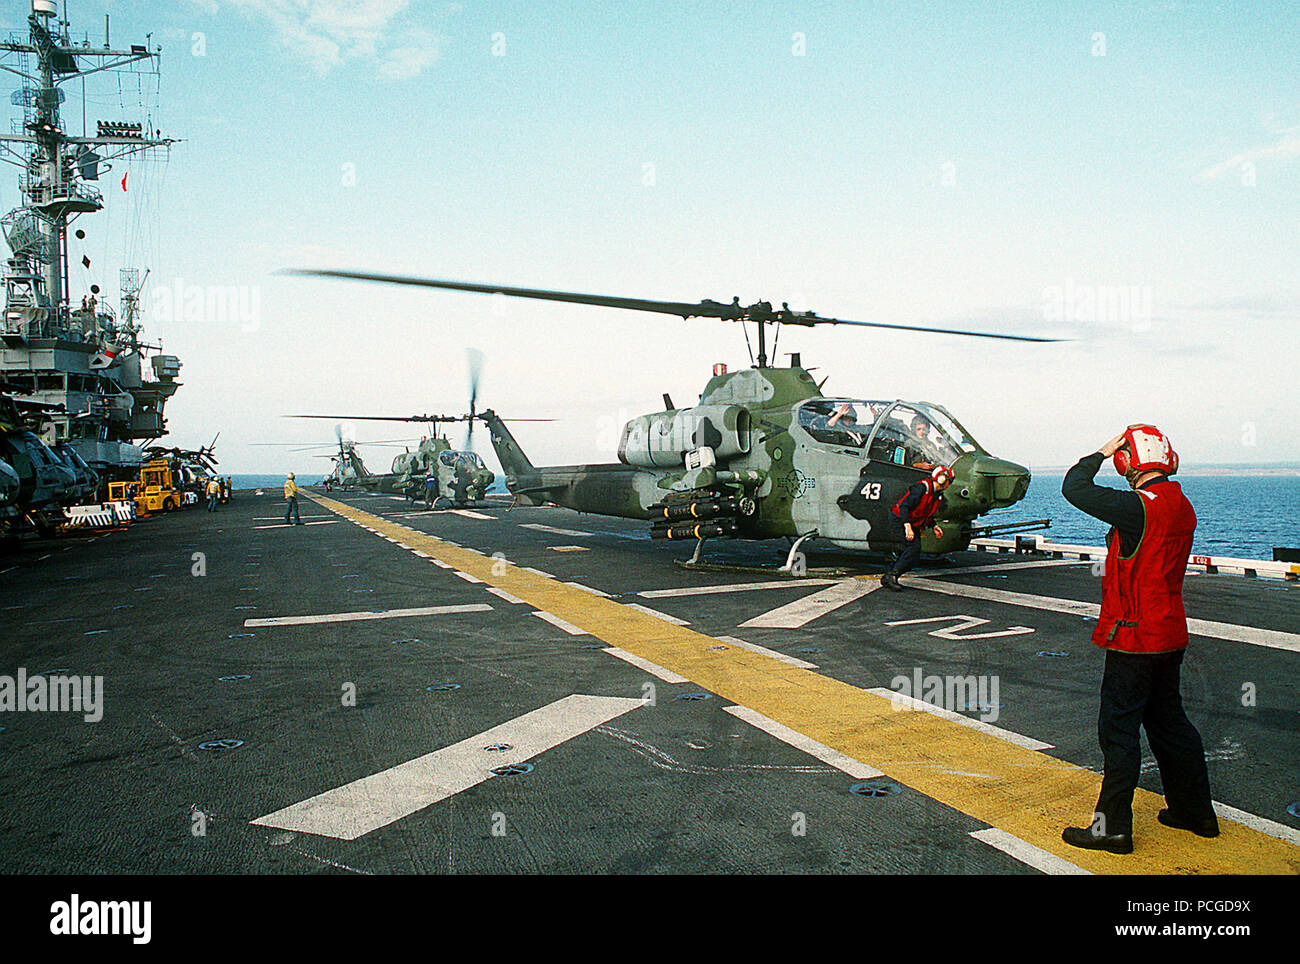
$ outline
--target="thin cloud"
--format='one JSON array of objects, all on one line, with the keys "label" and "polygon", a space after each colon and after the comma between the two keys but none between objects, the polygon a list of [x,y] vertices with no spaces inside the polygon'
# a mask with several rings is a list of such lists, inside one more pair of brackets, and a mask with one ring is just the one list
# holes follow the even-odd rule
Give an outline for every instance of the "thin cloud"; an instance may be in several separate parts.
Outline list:
[{"label": "thin cloud", "polygon": [[411,0],[190,0],[191,4],[212,15],[233,12],[249,18],[260,18],[269,23],[278,42],[292,55],[322,75],[350,60],[377,60],[377,75],[383,80],[403,80],[416,76],[439,58],[440,38],[431,32],[402,22]]},{"label": "thin cloud", "polygon": [[1277,143],[1242,152],[1203,170],[1196,177],[1197,182],[1206,182],[1215,180],[1230,172],[1239,171],[1245,165],[1266,159],[1284,159],[1300,155],[1300,133],[1286,132]]}]

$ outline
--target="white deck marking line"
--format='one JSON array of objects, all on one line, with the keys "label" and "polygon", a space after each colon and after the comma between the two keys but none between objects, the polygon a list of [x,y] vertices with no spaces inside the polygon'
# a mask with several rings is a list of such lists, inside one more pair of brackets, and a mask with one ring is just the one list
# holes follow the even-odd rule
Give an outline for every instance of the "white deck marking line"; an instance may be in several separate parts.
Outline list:
[{"label": "white deck marking line", "polygon": [[555,578],[553,574],[531,567],[519,567],[525,570],[546,578]]},{"label": "white deck marking line", "polygon": [[566,582],[565,585],[584,591],[603,598],[613,598],[611,595],[602,591],[577,582]]},{"label": "white deck marking line", "polygon": [[496,521],[496,517],[466,509],[452,509],[452,513],[465,517],[479,520]]},{"label": "white deck marking line", "polygon": [[1219,817],[1238,823],[1265,834],[1300,846],[1300,831],[1240,809],[1213,800],[1213,806]]},{"label": "white deck marking line", "polygon": [[482,584],[482,580],[467,573],[455,569],[454,575],[471,584]]},{"label": "white deck marking line", "polygon": [[963,632],[977,627],[990,624],[990,620],[961,614],[949,615],[888,622],[884,625],[891,627],[944,622],[954,624],[928,633],[928,635],[947,640],[969,640],[994,638],[1035,633],[1035,628],[1020,626],[1014,626],[1007,629],[975,633]]},{"label": "white deck marking line", "polygon": [[592,535],[592,532],[555,527],[543,524],[529,523],[531,524],[520,524],[519,527],[536,531],[575,537],[584,537]]},{"label": "white deck marking line", "polygon": [[[1099,604],[952,583],[926,578],[909,580],[906,586],[945,594],[1005,603],[1024,607],[1096,618],[1101,610]],[[1241,642],[1278,649],[1300,652],[1300,634],[1198,619],[1188,619],[1189,632],[1195,635]]]},{"label": "white deck marking line", "polygon": [[815,669],[820,668],[815,664],[732,636],[717,636],[718,640],[777,660],[796,667],[806,669]]},{"label": "white deck marking line", "polygon": [[772,628],[797,629],[814,620],[838,609],[880,588],[879,581],[854,578],[849,578],[835,583],[827,588],[748,620],[741,624],[741,628]]},{"label": "white deck marking line", "polygon": [[[492,768],[522,763],[647,703],[640,699],[571,695],[452,745],[250,821],[250,824],[352,841],[492,778]],[[508,744],[513,748],[497,752],[485,750],[486,746]]]},{"label": "white deck marking line", "polygon": [[841,753],[747,707],[738,705],[723,706],[724,711],[742,720],[793,747],[800,750],[856,779],[871,779],[885,776],[883,772]]},{"label": "white deck marking line", "polygon": [[474,612],[491,611],[491,605],[475,603],[455,605],[343,613],[246,619],[242,625],[247,628],[321,624],[325,623],[400,618],[431,615],[443,615]]},{"label": "white deck marking line", "polygon": [[630,608],[678,626],[687,626],[692,625],[687,621],[676,617],[637,603],[627,603],[626,605]]},{"label": "white deck marking line", "polygon": [[589,635],[586,631],[548,612],[538,610],[531,614],[553,625],[571,635]]},{"label": "white deck marking line", "polygon": [[687,683],[689,680],[648,660],[617,647],[608,647],[602,651],[616,657],[668,683],[673,684]]},{"label": "white deck marking line", "polygon": [[433,563],[437,567],[448,570],[452,570],[455,568],[451,564],[447,563],[440,559],[430,557],[429,561]]},{"label": "white deck marking line", "polygon": [[964,574],[994,573],[1014,570],[1068,566],[1091,566],[1093,562],[1077,559],[1051,559],[1045,560],[1025,561],[960,567],[929,571],[914,571],[912,575],[928,578],[932,576],[941,577]]},{"label": "white deck marking line", "polygon": [[709,586],[694,586],[668,589],[644,591],[636,594],[644,598],[663,598],[721,593],[752,591],[774,589],[798,589],[803,587],[828,586],[840,581],[832,579],[811,579],[783,580],[763,582]]},{"label": "white deck marking line", "polygon": [[422,550],[415,549],[410,550],[417,556],[428,560],[432,560],[434,558],[430,555]]},{"label": "white deck marking line", "polygon": [[493,586],[488,586],[486,590],[507,602],[513,604],[525,604],[523,600],[506,591]]},{"label": "white deck marking line", "polygon": [[[293,524],[280,523],[269,525],[259,525],[252,527],[256,530],[260,530],[274,528],[293,527]],[[327,524],[335,524],[344,520],[338,519],[330,520],[310,522],[304,522],[300,525],[307,526],[315,526]]]},{"label": "white deck marking line", "polygon": [[894,701],[895,705],[900,705],[918,711],[923,711],[1031,750],[1044,750],[1053,748],[1053,745],[995,726],[976,718],[971,718],[945,708],[936,706],[887,688],[881,687],[865,690],[870,693]]},{"label": "white deck marking line", "polygon": [[984,830],[970,832],[970,836],[983,842],[1003,852],[1025,864],[1048,875],[1092,875],[1090,872],[1006,832],[997,828],[989,828]]}]

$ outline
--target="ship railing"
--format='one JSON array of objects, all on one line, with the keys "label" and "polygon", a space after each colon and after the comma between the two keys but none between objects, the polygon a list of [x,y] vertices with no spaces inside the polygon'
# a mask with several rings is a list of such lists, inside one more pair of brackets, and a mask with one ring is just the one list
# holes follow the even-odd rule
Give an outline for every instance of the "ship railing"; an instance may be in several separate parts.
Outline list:
[{"label": "ship railing", "polygon": [[[1077,559],[1081,562],[1104,563],[1108,551],[1106,547],[1051,542],[1039,535],[1018,535],[1014,539],[980,538],[972,539],[970,545],[971,550],[983,552],[1042,555],[1057,559]],[[1300,564],[1287,562],[1194,554],[1188,557],[1187,570],[1199,574],[1233,574],[1259,578],[1278,578],[1290,581],[1300,580]]]}]

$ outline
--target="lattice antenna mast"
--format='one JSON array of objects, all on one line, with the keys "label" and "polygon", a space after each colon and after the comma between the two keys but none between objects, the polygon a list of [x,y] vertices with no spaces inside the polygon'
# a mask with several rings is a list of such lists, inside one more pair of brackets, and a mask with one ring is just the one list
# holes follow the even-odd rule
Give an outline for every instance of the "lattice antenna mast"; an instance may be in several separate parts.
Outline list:
[{"label": "lattice antenna mast", "polygon": [[28,40],[12,38],[0,43],[0,68],[20,77],[23,85],[12,93],[11,102],[24,108],[21,127],[0,135],[0,159],[20,168],[21,206],[0,220],[13,253],[6,279],[6,327],[21,317],[44,328],[59,330],[69,325],[67,298],[67,225],[79,215],[103,209],[101,192],[88,182],[98,180],[102,163],[175,143],[147,124],[98,120],[96,135],[70,136],[63,128],[60,106],[65,99],[64,83],[107,71],[158,72],[161,50],[137,44],[118,50],[111,45],[106,24],[104,47],[72,43],[53,0],[31,0]]}]

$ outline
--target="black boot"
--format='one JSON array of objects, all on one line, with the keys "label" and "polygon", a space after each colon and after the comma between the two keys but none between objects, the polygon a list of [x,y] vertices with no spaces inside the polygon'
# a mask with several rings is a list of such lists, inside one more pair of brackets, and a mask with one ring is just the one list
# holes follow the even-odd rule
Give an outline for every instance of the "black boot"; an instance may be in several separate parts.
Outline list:
[{"label": "black boot", "polygon": [[1199,836],[1212,839],[1220,834],[1217,817],[1213,816],[1200,820],[1188,819],[1174,813],[1171,809],[1166,808],[1159,811],[1157,815],[1158,821],[1167,826],[1192,832]]},{"label": "black boot", "polygon": [[1133,852],[1132,834],[1095,834],[1091,828],[1067,827],[1062,834],[1062,838],[1067,844],[1084,849],[1103,850],[1116,854],[1127,854]]},{"label": "black boot", "polygon": [[904,591],[896,575],[892,571],[884,573],[881,577],[881,584],[887,588],[895,592],[900,592]]}]

